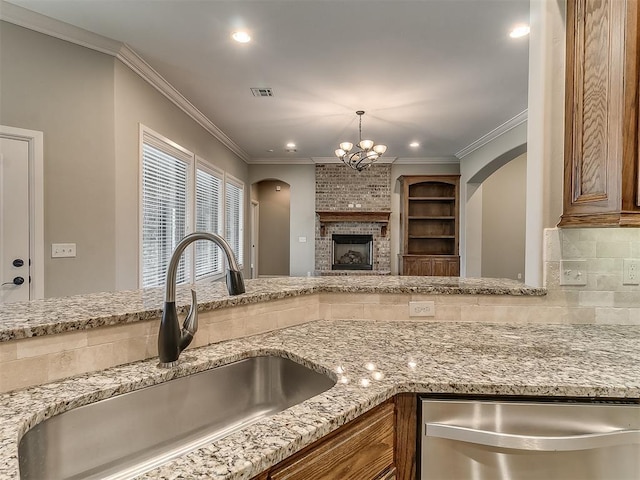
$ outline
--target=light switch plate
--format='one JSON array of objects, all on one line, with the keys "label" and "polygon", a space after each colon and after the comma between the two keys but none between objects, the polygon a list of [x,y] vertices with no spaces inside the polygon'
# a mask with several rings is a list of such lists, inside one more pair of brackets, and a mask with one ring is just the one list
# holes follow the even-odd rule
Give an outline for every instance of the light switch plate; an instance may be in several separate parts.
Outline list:
[{"label": "light switch plate", "polygon": [[587,284],[587,264],[586,260],[564,260],[560,262],[560,285],[575,286],[583,286]]},{"label": "light switch plate", "polygon": [[76,257],[76,243],[58,243],[56,244],[52,244],[51,257],[53,258]]}]

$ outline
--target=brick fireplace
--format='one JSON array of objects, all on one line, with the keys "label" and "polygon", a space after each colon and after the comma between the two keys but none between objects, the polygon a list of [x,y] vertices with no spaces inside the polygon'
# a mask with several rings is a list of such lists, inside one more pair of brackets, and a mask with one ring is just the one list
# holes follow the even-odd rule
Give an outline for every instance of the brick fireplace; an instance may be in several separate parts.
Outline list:
[{"label": "brick fireplace", "polygon": [[[337,274],[390,274],[390,243],[388,224],[391,207],[391,188],[390,184],[391,168],[389,164],[374,165],[364,172],[357,172],[341,164],[317,164],[316,169],[316,242],[315,264],[316,274],[322,275]],[[335,252],[334,237],[341,239],[345,235],[362,236],[371,237],[369,266],[349,267],[348,256],[357,257],[357,253],[349,253],[350,248],[340,247],[345,264],[335,264]],[[356,252],[360,249],[350,249]]]}]

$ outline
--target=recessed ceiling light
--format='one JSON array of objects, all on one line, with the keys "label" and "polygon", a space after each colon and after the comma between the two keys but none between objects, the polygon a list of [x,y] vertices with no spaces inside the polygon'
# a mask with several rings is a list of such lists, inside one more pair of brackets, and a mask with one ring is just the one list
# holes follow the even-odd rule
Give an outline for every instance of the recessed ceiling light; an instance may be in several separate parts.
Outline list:
[{"label": "recessed ceiling light", "polygon": [[250,35],[245,31],[237,31],[232,34],[232,38],[236,41],[240,43],[248,43],[251,39]]},{"label": "recessed ceiling light", "polygon": [[286,147],[289,148],[295,148],[297,144],[290,142],[286,144]]},{"label": "recessed ceiling light", "polygon": [[530,29],[529,25],[528,25],[520,24],[522,25],[517,25],[513,28],[509,34],[510,38],[518,38],[523,37],[529,34],[530,33]]},{"label": "recessed ceiling light", "polygon": [[413,142],[409,144],[409,146],[415,148],[415,147],[419,147],[421,145],[417,142]]}]

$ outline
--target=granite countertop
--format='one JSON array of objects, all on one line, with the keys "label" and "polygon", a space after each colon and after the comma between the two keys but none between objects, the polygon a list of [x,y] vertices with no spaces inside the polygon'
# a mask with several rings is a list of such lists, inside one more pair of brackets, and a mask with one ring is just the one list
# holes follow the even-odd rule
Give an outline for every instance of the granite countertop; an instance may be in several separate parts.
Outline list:
[{"label": "granite countertop", "polygon": [[145,479],[248,479],[394,395],[403,392],[429,392],[462,394],[560,396],[640,399],[640,327],[613,325],[562,325],[340,321],[321,320],[273,332],[225,342],[187,351],[178,367],[169,371],[156,368],[156,358],[0,395],[0,479],[18,479],[18,440],[32,426],[51,416],[75,407],[250,356],[268,354],[284,356],[331,375],[338,383],[328,391],[176,459],[139,477]]},{"label": "granite countertop", "polygon": [[[238,296],[228,296],[224,282],[196,286],[200,312],[232,306],[323,292],[370,293],[460,294],[507,295],[543,295],[547,292],[541,288],[528,287],[514,280],[473,278],[445,277],[365,276],[342,276],[338,277],[293,277],[246,280],[246,293]],[[149,289],[81,295],[16,303],[4,305],[0,313],[0,342],[18,339],[134,322],[160,316],[164,300],[164,288]],[[184,307],[190,303],[189,286],[177,288],[177,303]]]}]

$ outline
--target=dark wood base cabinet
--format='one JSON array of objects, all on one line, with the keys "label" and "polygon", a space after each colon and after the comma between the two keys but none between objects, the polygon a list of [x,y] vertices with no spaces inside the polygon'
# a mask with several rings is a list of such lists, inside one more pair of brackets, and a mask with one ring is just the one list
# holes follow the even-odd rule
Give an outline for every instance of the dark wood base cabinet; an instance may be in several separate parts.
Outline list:
[{"label": "dark wood base cabinet", "polygon": [[415,394],[400,394],[350,422],[323,438],[257,476],[252,480],[416,480],[417,398]]},{"label": "dark wood base cabinet", "polygon": [[459,276],[460,268],[460,257],[456,255],[448,256],[438,255],[440,256],[412,255],[400,255],[399,274],[409,276]]}]

